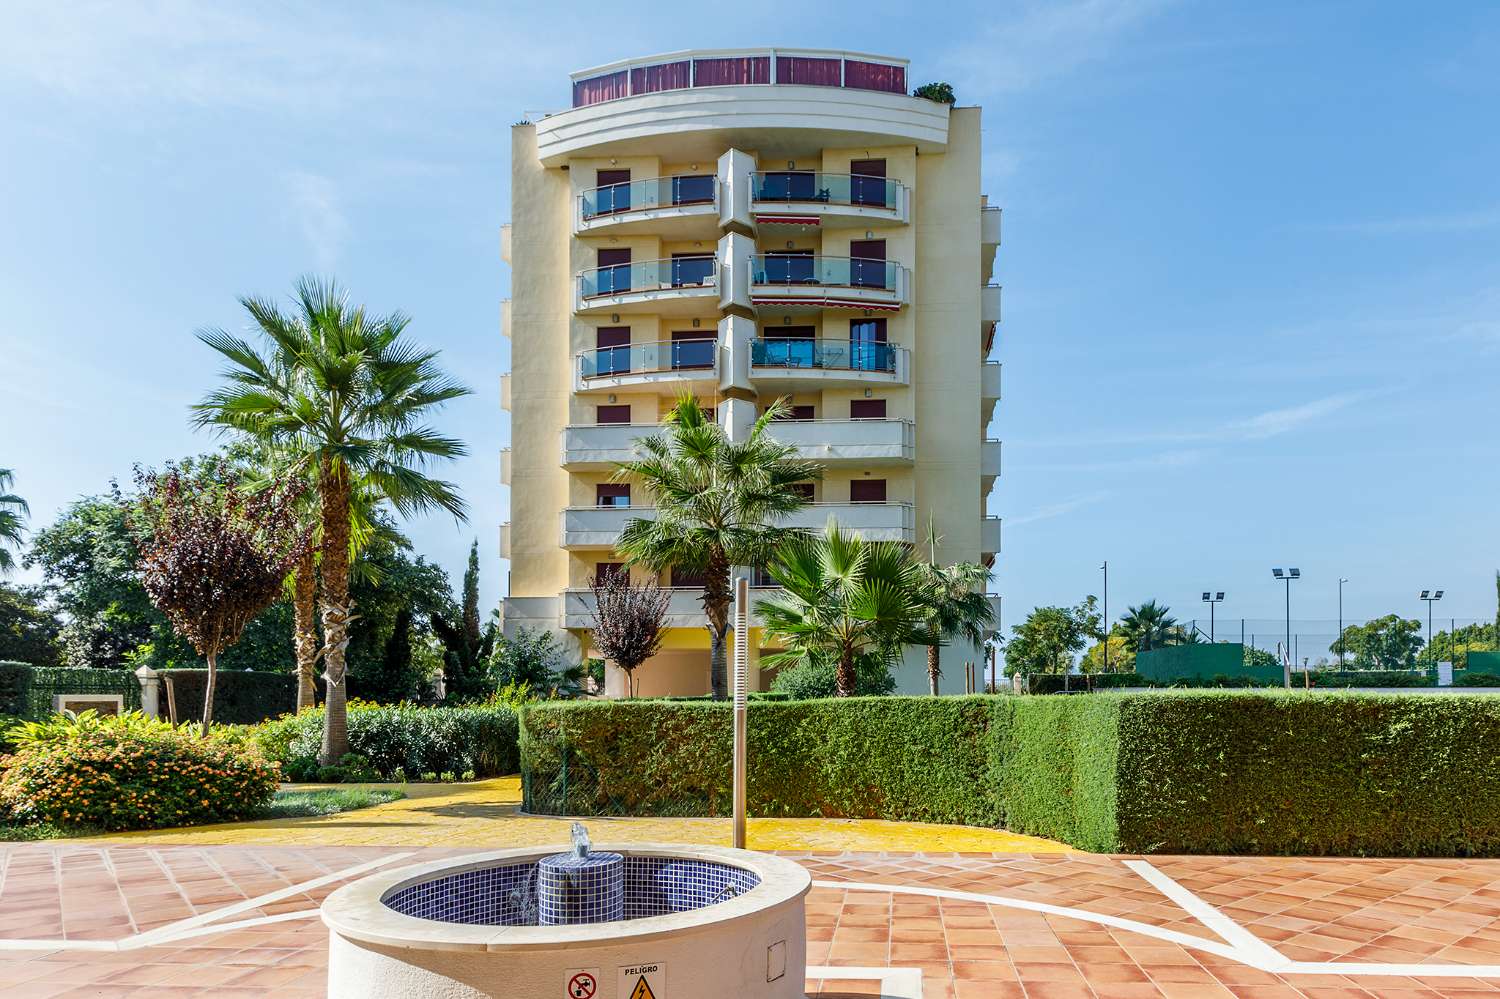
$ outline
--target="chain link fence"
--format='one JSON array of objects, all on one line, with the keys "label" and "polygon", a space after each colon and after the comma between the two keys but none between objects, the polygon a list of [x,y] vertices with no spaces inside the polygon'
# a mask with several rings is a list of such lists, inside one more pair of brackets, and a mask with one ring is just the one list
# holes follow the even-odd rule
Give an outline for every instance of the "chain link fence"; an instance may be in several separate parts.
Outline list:
[{"label": "chain link fence", "polygon": [[[1497,649],[1494,620],[1432,617],[1430,642],[1426,615],[1398,616],[1399,630],[1385,627],[1378,634],[1369,635],[1371,619],[1303,619],[1199,618],[1184,622],[1184,631],[1199,641],[1236,642],[1289,661],[1294,669],[1339,667],[1355,669],[1428,668],[1440,662],[1451,662],[1455,668],[1465,669],[1468,651],[1493,651]],[[1339,648],[1340,625],[1348,639],[1343,649]]]},{"label": "chain link fence", "polygon": [[564,745],[558,750],[550,750],[538,760],[538,754],[527,754],[522,761],[523,810],[529,814],[577,817],[710,817],[731,815],[732,803],[725,794],[705,792],[681,792],[672,796],[651,795],[643,799],[621,797],[602,782],[595,766],[570,746]]}]

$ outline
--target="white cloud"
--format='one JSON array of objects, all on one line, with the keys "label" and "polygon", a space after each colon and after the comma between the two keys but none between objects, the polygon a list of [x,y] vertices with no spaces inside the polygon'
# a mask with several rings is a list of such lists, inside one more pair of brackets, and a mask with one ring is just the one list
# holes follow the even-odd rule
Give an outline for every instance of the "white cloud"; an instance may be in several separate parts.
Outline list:
[{"label": "white cloud", "polygon": [[1229,425],[1221,430],[1232,437],[1252,440],[1259,440],[1281,435],[1322,419],[1364,398],[1368,393],[1344,393],[1329,396],[1298,405],[1269,410],[1247,419]]},{"label": "white cloud", "polygon": [[1437,213],[1338,223],[1312,224],[1301,227],[1310,230],[1369,235],[1407,235],[1425,233],[1447,234],[1485,230],[1500,226],[1500,208],[1491,207],[1451,213]]},{"label": "white cloud", "polygon": [[295,220],[308,244],[318,269],[325,272],[333,270],[349,231],[349,224],[340,205],[340,198],[333,182],[327,177],[310,172],[292,171],[283,176],[291,197],[290,209],[294,214]]}]

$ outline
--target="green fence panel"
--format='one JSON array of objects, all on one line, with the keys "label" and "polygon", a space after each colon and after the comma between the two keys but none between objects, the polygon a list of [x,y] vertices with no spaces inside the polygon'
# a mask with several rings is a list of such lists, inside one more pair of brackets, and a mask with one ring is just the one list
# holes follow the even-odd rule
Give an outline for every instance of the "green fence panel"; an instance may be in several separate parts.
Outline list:
[{"label": "green fence panel", "polygon": [[1263,682],[1282,683],[1284,671],[1277,665],[1246,665],[1244,646],[1238,642],[1171,646],[1138,653],[1136,660],[1136,672],[1155,682],[1167,684],[1184,679],[1210,680],[1216,677],[1249,678]]},{"label": "green fence panel", "polygon": [[1469,651],[1467,657],[1467,671],[1476,674],[1480,673],[1495,675],[1500,675],[1500,651]]}]

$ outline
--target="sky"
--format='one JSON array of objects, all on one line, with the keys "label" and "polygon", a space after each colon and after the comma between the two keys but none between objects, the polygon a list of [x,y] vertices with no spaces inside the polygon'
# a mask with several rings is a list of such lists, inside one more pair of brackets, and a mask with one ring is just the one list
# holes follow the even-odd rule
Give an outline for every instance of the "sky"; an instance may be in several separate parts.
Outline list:
[{"label": "sky", "polygon": [[1491,3],[1091,1],[917,4],[780,3],[683,6],[684,17],[595,4],[70,2],[9,0],[0,10],[0,457],[42,527],[70,502],[145,464],[211,449],[215,440],[189,427],[188,407],[216,383],[218,365],[194,330],[245,327],[239,295],[286,296],[299,274],[334,275],[373,310],[409,312],[412,332],[475,391],[440,414],[438,427],[467,441],[471,454],[446,470],[473,508],[466,525],[441,515],[407,523],[418,549],[460,578],[470,541],[479,538],[485,607],[504,593],[496,530],[509,514],[497,458],[510,433],[497,388],[510,356],[498,324],[509,275],[499,256],[499,228],[509,217],[509,125],[568,104],[570,70],[676,49],[775,45],[849,49],[909,57],[911,82],[951,81],[961,104],[984,106],[984,189],[1005,214],[996,278],[1006,289],[996,356],[1004,362],[1004,396],[989,434],[1004,440],[1004,469],[988,507],[1006,521],[995,581],[1008,627],[1036,605],[1073,603],[1102,587],[1101,561],[1110,561],[1110,612],[1153,597],[1194,618],[1202,589],[1226,590],[1219,621],[1284,613],[1272,566],[1300,566],[1293,617],[1332,619],[1341,576],[1347,618],[1422,613],[1418,589],[1444,587],[1443,616],[1492,618],[1500,553],[1500,128],[1500,8]]}]

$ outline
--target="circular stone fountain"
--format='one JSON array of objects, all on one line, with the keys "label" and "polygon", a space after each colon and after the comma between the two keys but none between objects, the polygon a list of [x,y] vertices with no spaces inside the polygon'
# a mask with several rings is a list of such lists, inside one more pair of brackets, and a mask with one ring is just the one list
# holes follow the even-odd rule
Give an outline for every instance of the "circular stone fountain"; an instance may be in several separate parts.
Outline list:
[{"label": "circular stone fountain", "polygon": [[575,850],[523,849],[484,853],[377,873],[336,890],[322,905],[322,919],[330,930],[329,995],[332,999],[539,997],[567,999],[803,999],[806,958],[804,901],[811,879],[803,867],[782,858],[726,848],[648,844],[616,845],[594,851],[575,837]]}]

